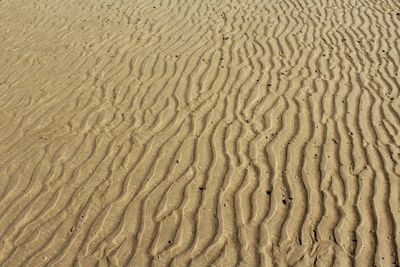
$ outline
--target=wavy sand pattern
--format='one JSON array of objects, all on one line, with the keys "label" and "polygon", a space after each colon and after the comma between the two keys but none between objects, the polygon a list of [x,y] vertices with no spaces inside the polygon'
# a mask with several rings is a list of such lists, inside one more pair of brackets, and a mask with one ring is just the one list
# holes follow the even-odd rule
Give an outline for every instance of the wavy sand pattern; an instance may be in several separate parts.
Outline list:
[{"label": "wavy sand pattern", "polygon": [[0,266],[361,266],[399,266],[400,234],[400,2],[393,0],[232,0],[131,0],[36,0],[0,0]]}]

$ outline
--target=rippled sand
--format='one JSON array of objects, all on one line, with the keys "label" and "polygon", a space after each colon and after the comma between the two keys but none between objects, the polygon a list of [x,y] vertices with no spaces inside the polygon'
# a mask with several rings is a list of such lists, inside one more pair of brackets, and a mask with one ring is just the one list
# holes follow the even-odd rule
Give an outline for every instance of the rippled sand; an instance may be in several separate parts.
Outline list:
[{"label": "rippled sand", "polygon": [[399,266],[400,226],[400,2],[395,0],[245,0],[84,0],[0,0],[0,266],[9,266],[355,266]]}]

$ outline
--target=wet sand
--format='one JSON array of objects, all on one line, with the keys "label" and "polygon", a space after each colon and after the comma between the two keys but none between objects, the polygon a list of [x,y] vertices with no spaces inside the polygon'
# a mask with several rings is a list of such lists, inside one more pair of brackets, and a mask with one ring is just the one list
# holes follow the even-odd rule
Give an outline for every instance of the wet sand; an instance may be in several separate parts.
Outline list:
[{"label": "wet sand", "polygon": [[325,0],[315,1],[295,0],[247,1],[165,0],[99,1],[63,0],[0,0],[0,266],[399,266],[400,226],[400,37],[400,2],[393,0]]}]

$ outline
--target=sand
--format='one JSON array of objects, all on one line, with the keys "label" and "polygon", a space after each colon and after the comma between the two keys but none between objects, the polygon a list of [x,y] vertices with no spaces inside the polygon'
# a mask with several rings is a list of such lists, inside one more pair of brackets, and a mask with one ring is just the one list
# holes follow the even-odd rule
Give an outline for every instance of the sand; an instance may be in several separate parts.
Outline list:
[{"label": "sand", "polygon": [[399,266],[400,244],[400,3],[396,0],[241,0],[130,0],[0,0],[0,266]]}]

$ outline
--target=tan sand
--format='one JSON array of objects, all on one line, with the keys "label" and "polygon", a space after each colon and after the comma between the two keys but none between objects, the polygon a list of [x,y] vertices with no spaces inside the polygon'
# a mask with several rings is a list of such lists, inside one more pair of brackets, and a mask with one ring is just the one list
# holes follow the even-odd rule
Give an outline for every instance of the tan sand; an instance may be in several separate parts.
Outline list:
[{"label": "tan sand", "polygon": [[0,0],[0,266],[359,266],[399,266],[400,242],[400,2],[396,0],[209,0]]}]

